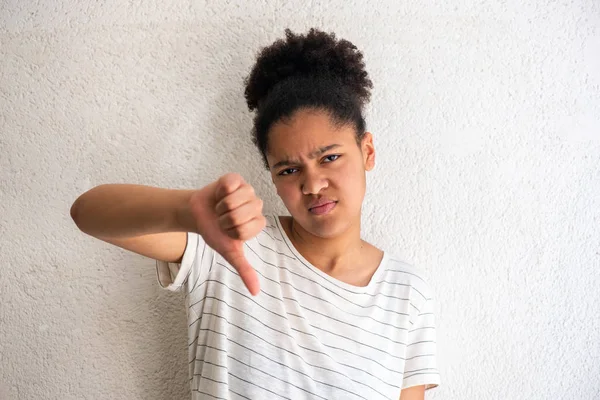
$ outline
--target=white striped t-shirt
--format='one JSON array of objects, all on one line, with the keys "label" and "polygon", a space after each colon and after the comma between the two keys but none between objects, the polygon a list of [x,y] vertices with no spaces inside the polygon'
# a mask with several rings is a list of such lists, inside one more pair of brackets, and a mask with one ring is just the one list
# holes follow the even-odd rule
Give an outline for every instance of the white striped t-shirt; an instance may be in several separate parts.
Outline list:
[{"label": "white striped t-shirt", "polygon": [[217,253],[204,243],[200,235],[190,232],[181,265],[157,261],[158,280],[162,286],[172,291],[185,290],[189,330],[189,368],[192,399],[399,399],[401,389],[417,385],[437,386],[440,382],[436,361],[436,338],[432,290],[418,269],[386,253],[367,287],[356,287],[333,278],[312,265],[294,248],[277,217],[268,215],[266,228],[255,238],[246,242],[244,248],[247,259],[259,275],[261,291],[258,296],[251,296],[236,271]]}]

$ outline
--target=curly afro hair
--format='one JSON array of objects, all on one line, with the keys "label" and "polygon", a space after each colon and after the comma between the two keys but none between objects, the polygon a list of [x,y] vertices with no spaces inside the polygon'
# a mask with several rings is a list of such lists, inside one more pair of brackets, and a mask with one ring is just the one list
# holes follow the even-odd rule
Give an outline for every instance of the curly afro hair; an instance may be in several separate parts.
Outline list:
[{"label": "curly afro hair", "polygon": [[269,169],[266,155],[268,147],[268,131],[275,122],[292,116],[297,110],[310,108],[327,111],[335,122],[340,125],[354,124],[358,144],[365,133],[366,126],[363,114],[363,109],[370,99],[370,90],[373,85],[366,72],[362,53],[349,41],[336,38],[334,33],[327,33],[313,28],[305,35],[294,34],[289,29],[285,30],[286,39],[279,39],[259,52],[256,63],[245,81],[245,98],[250,111],[256,111],[253,132],[253,142],[262,154],[265,165]]}]

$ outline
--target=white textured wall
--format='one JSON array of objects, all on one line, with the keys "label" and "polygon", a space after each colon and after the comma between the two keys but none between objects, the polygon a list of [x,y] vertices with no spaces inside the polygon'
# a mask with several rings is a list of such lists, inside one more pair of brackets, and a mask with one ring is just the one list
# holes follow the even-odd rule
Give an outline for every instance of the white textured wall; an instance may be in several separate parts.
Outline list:
[{"label": "white textured wall", "polygon": [[427,396],[432,399],[600,399],[600,3],[596,0],[505,2],[468,0],[443,2],[357,1],[293,1],[284,6],[264,1],[59,1],[3,0],[0,11],[0,399],[187,399],[186,324],[182,297],[159,290],[152,261],[90,239],[77,231],[69,216],[70,203],[82,192],[104,182],[131,182],[173,187],[200,187],[227,171],[241,172],[276,211],[281,209],[249,138],[251,117],[244,107],[242,81],[258,48],[281,36],[285,27],[303,31],[312,26],[335,31],[362,48],[376,88],[367,119],[378,146],[378,165],[369,178],[370,191],[365,204],[365,237],[426,269],[438,298],[439,356],[443,384]]}]

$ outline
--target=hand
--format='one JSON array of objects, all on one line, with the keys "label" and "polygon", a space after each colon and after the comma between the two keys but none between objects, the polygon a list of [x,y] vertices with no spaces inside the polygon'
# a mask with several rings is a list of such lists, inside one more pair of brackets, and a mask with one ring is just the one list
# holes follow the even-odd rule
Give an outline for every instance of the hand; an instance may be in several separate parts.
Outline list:
[{"label": "hand", "polygon": [[217,252],[236,269],[252,296],[258,294],[260,290],[258,276],[245,257],[243,250],[244,242],[256,236],[266,225],[266,220],[262,213],[263,201],[256,196],[253,188],[239,174],[226,174],[216,181],[193,193],[190,199],[190,209],[195,221],[198,232],[209,246]]}]

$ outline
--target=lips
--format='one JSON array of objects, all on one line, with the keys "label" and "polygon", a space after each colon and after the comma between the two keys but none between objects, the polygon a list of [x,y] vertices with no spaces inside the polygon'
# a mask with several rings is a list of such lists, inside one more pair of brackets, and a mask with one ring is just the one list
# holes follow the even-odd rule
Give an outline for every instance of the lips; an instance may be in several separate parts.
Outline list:
[{"label": "lips", "polygon": [[314,214],[321,215],[329,213],[337,205],[337,201],[322,198],[312,203],[309,208],[309,211]]},{"label": "lips", "polygon": [[309,206],[309,210],[316,207],[320,207],[330,203],[335,203],[335,201],[330,199],[324,198],[322,198],[312,202]]}]

